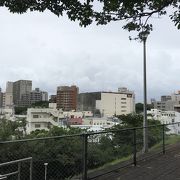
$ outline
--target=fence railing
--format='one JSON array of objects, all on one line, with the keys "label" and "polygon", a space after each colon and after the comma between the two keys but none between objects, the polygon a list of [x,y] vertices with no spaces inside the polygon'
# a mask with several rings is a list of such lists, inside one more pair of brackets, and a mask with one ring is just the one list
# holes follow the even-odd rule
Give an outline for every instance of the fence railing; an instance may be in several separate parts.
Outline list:
[{"label": "fence railing", "polygon": [[[89,132],[81,134],[76,134],[59,136],[30,139],[26,139],[10,141],[0,142],[0,175],[0,179],[7,178],[8,175],[7,171],[14,170],[13,172],[17,174],[18,180],[36,180],[49,179],[53,180],[66,179],[84,179],[82,180],[92,179],[96,177],[127,165],[134,164],[135,167],[138,161],[137,157],[141,154],[143,145],[143,127],[148,129],[149,140],[148,143],[150,148],[159,143],[158,149],[164,154],[166,149],[166,140],[168,132],[168,126],[176,126],[180,125],[180,121],[179,123],[164,124],[154,126],[129,128],[118,130],[111,130],[99,132]],[[30,167],[25,161],[30,160]],[[10,168],[3,168],[6,164]],[[100,169],[108,169],[106,172]],[[122,166],[116,165],[118,164],[122,164]],[[109,167],[114,165],[114,168]],[[122,162],[129,162],[123,164]],[[32,158],[25,158],[30,157]]]},{"label": "fence railing", "polygon": [[26,158],[12,161],[8,162],[5,162],[0,164],[0,168],[3,167],[7,168],[7,166],[14,165],[18,166],[17,167],[17,169],[15,171],[9,172],[5,174],[0,174],[0,180],[3,179],[8,179],[8,177],[13,176],[17,176],[17,180],[20,180],[21,178],[21,166],[23,162],[29,162],[29,179],[32,180],[32,157],[28,157],[30,158]]}]

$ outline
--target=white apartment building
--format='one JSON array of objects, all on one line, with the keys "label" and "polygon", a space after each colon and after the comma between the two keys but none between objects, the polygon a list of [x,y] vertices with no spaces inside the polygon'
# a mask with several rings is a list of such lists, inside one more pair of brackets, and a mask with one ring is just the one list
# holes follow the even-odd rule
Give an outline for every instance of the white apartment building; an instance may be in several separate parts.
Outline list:
[{"label": "white apartment building", "polygon": [[96,109],[99,109],[102,116],[113,117],[111,116],[118,115],[127,114],[135,112],[135,97],[134,93],[130,92],[102,92],[101,94],[101,98],[100,100],[96,100]]},{"label": "white apartment building", "polygon": [[151,109],[150,111],[147,111],[147,114],[151,116],[148,116],[148,118],[152,118],[156,120],[159,120],[162,124],[166,124],[177,123],[172,125],[167,125],[167,128],[170,130],[166,133],[169,134],[180,134],[180,113],[175,111],[163,111],[155,109]]},{"label": "white apartment building", "polygon": [[69,111],[71,112],[63,112],[61,109],[59,110],[54,107],[56,107],[55,103],[51,103],[49,106],[51,107],[49,108],[28,108],[27,113],[27,134],[38,129],[40,130],[45,129],[43,130],[48,130],[53,126],[66,127],[67,125],[67,121],[65,121],[69,118],[76,118],[91,117],[93,116],[92,112],[88,111],[82,112]]},{"label": "white apartment building", "polygon": [[100,131],[113,127],[115,125],[119,124],[119,120],[117,118],[113,119],[109,119],[106,117],[99,118],[91,117],[89,118],[83,118],[82,123],[82,125],[71,125],[71,127],[77,127],[83,129],[87,129],[87,131],[96,131],[96,132]]},{"label": "white apartment building", "polygon": [[48,130],[53,126],[60,126],[60,123],[59,118],[60,120],[63,116],[62,112],[63,111],[54,109],[48,108],[29,108],[27,111],[27,124],[26,128],[27,130],[27,134],[38,129],[40,130],[45,129],[43,130]]}]

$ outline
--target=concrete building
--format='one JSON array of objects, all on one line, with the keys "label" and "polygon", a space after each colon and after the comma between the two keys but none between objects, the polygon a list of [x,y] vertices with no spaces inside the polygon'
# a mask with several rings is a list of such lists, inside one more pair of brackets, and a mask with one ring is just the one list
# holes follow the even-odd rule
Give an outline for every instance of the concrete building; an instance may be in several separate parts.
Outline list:
[{"label": "concrete building", "polygon": [[38,129],[40,130],[44,129],[45,130],[49,130],[51,127],[56,126],[60,126],[60,119],[64,118],[63,117],[63,114],[61,110],[54,109],[50,108],[28,108],[27,113],[27,124],[26,128],[27,130],[27,134]]},{"label": "concrete building", "polygon": [[169,96],[170,95],[167,95],[161,96],[161,101],[155,101],[155,99],[152,103],[154,107],[154,109],[158,109],[162,111],[175,111],[180,112],[180,91],[177,92],[179,93],[174,93]]},{"label": "concrete building", "polygon": [[38,88],[34,88],[36,89],[29,92],[25,93],[21,95],[21,100],[19,104],[19,106],[29,106],[33,104],[34,103],[41,101],[48,101],[48,93],[44,91],[42,91]]},{"label": "concrete building", "polygon": [[48,101],[48,92],[42,91],[38,88],[34,88],[36,89],[34,90],[29,93],[30,95],[30,104],[32,104],[39,101]]},{"label": "concrete building", "polygon": [[82,93],[78,94],[78,111],[92,111],[95,116],[97,112],[98,114],[96,107],[96,100],[100,100],[101,98],[101,92],[88,92],[86,93]]},{"label": "concrete building", "polygon": [[[167,126],[166,127],[170,130],[166,132],[168,133],[166,134],[180,134],[180,113],[175,111],[163,111],[156,109],[152,109],[149,111],[147,111],[148,117],[150,119],[158,120],[163,124],[167,124]],[[176,123],[177,124],[172,124],[172,123]],[[168,125],[169,124],[171,125]]]},{"label": "concrete building", "polygon": [[93,116],[92,112],[86,111],[82,112],[68,111],[64,112],[60,109],[56,109],[56,104],[54,103],[50,103],[49,106],[49,108],[28,108],[27,113],[27,131],[28,135],[29,133],[38,129],[41,130],[43,129],[48,130],[52,127],[55,126],[63,127],[66,128],[68,124],[69,125],[82,125],[82,120],[85,118],[90,118]]},{"label": "concrete building", "polygon": [[[24,105],[24,100],[29,98],[25,95],[31,92],[32,90],[32,81],[28,80],[20,80],[13,83],[13,101],[15,106],[20,106]],[[23,99],[23,103],[22,101]]]},{"label": "concrete building", "polygon": [[80,93],[78,99],[78,109],[81,111],[87,110],[92,111],[96,116],[96,112],[98,115],[98,111],[100,113],[101,117],[106,116],[111,116],[118,115],[127,114],[135,112],[135,96],[134,92],[130,91],[126,88],[119,88],[118,91],[120,92],[102,92],[84,93]]},{"label": "concrete building", "polygon": [[56,98],[57,108],[62,109],[64,110],[62,111],[66,111],[77,110],[77,95],[78,97],[79,88],[75,86],[59,86],[57,89],[57,94]]},{"label": "concrete building", "polygon": [[52,103],[56,103],[56,95],[50,95],[50,97],[49,102]]},{"label": "concrete building", "polygon": [[127,114],[135,112],[135,97],[133,93],[125,94],[127,93],[122,93],[110,92],[112,93],[107,92],[103,92],[102,94],[101,92],[101,100],[97,100],[96,103],[96,109],[99,109],[102,116],[106,116],[110,117],[114,115],[118,115]]},{"label": "concrete building", "polygon": [[41,91],[41,101],[48,101],[48,92],[44,91]]},{"label": "concrete building", "polygon": [[13,82],[7,82],[6,85],[5,100],[5,108],[13,108]]},{"label": "concrete building", "polygon": [[0,108],[2,108],[3,104],[3,93],[1,87],[0,89]]},{"label": "concrete building", "polygon": [[5,93],[2,93],[2,107],[5,108]]}]

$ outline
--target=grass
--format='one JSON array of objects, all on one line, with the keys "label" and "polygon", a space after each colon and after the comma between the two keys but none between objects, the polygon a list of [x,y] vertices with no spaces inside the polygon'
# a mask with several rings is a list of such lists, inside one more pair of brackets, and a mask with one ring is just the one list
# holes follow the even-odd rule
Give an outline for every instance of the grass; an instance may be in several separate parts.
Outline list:
[{"label": "grass", "polygon": [[124,158],[114,160],[103,165],[99,167],[94,169],[88,170],[88,173],[93,172],[95,171],[104,169],[117,164],[120,163],[130,160],[132,157],[132,155],[128,155],[130,156],[122,157]]},{"label": "grass", "polygon": [[[165,138],[165,144],[166,146],[169,145],[175,144],[179,142],[180,142],[180,135],[167,135]],[[162,142],[163,144],[162,140],[161,142],[157,144],[150,148],[150,152],[152,150],[160,149],[158,148],[162,147]]]},{"label": "grass", "polygon": [[[129,156],[121,158],[122,159],[117,159],[111,162],[109,162],[99,167],[94,169],[88,170],[88,173],[104,169],[117,164],[123,162],[124,162],[131,159],[132,157],[132,155],[129,155]],[[167,135],[165,138],[165,143],[166,147],[168,145],[175,144],[179,142],[180,142],[180,135]],[[154,151],[159,149],[162,148],[162,141],[160,142],[149,149],[149,151]]]}]

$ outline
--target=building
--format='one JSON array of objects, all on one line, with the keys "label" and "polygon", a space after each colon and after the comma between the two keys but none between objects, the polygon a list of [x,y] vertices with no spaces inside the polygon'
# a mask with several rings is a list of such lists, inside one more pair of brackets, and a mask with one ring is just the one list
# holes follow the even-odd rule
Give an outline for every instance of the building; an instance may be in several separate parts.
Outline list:
[{"label": "building", "polygon": [[135,112],[135,98],[134,93],[130,93],[112,92],[102,92],[101,94],[101,98],[100,100],[96,100],[96,109],[100,109],[99,110],[102,116],[106,116],[110,117],[115,115],[119,115],[133,113]]},{"label": "building", "polygon": [[61,121],[59,120],[63,118],[63,114],[61,110],[54,109],[50,108],[28,108],[27,113],[27,124],[26,128],[27,130],[27,134],[28,134],[33,131],[38,130],[43,130],[41,129],[48,130],[54,126],[61,126],[60,122]]},{"label": "building", "polygon": [[35,88],[35,90],[32,90],[32,81],[28,80],[18,80],[20,81],[12,82],[7,82],[6,85],[6,91],[4,95],[0,90],[0,107],[5,107],[6,109],[15,107],[14,106],[14,105],[23,107],[25,106],[29,106],[34,103],[40,101],[48,101],[48,92],[44,91],[42,91],[38,88]]},{"label": "building", "polygon": [[59,109],[63,109],[63,111],[66,111],[77,110],[77,98],[79,90],[79,88],[75,86],[59,86],[57,89],[57,94],[56,98],[57,108]]},{"label": "building", "polygon": [[30,104],[32,104],[36,102],[43,101],[48,101],[48,92],[42,91],[38,88],[34,88],[36,89],[34,90],[29,93],[30,97]]},{"label": "building", "polygon": [[50,95],[50,97],[49,102],[52,103],[56,103],[56,95]]},{"label": "building", "polygon": [[81,111],[92,111],[94,115],[99,114],[99,113],[96,108],[96,100],[100,100],[101,98],[101,92],[89,92],[85,93],[82,93],[78,94],[78,110]]},{"label": "building", "polygon": [[3,93],[1,87],[0,89],[0,108],[2,108],[3,104]]},{"label": "building", "polygon": [[41,101],[48,101],[48,92],[44,91],[41,91]]},{"label": "building", "polygon": [[174,93],[169,96],[170,95],[167,95],[161,96],[161,101],[155,101],[155,99],[152,103],[154,107],[154,109],[158,109],[162,111],[175,111],[180,112],[180,91],[177,92],[179,93]]},{"label": "building", "polygon": [[152,109],[149,111],[147,111],[148,116],[148,120],[149,119],[159,120],[161,123],[162,124],[166,124],[166,128],[168,128],[167,134],[180,134],[180,113],[175,111],[163,111],[156,109]]},{"label": "building", "polygon": [[32,91],[32,81],[28,80],[20,80],[13,83],[13,102],[15,106],[24,106],[24,104],[27,104],[23,102],[27,99],[28,99],[28,95],[26,95]]},{"label": "building", "polygon": [[13,82],[7,82],[6,85],[5,100],[5,108],[13,108]]},{"label": "building", "polygon": [[78,108],[81,112],[82,111],[88,110],[93,112],[95,116],[99,113],[101,117],[106,116],[111,116],[118,115],[127,114],[135,112],[135,96],[134,92],[130,91],[126,88],[120,88],[119,87],[118,92],[100,92],[84,93],[80,93],[78,97]]}]

